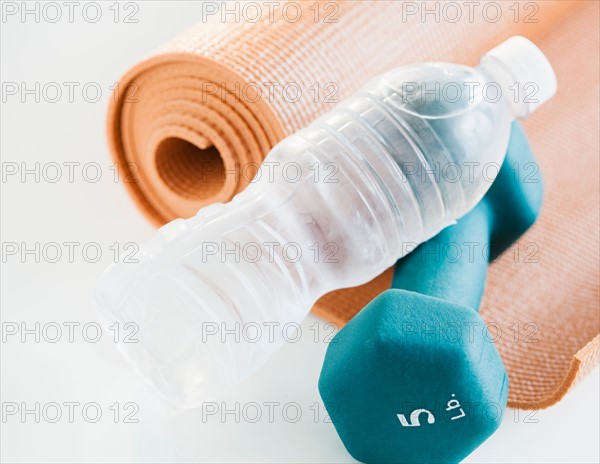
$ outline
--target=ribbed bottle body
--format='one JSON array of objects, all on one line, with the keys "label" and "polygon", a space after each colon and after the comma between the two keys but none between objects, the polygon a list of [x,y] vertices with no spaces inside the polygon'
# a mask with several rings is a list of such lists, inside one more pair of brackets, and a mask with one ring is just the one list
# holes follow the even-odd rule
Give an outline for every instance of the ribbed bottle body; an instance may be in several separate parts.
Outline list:
[{"label": "ribbed bottle body", "polygon": [[358,92],[304,129],[280,142],[268,155],[254,182],[228,204],[210,205],[188,220],[176,220],[161,229],[155,238],[143,248],[138,265],[108,270],[99,288],[110,289],[95,296],[106,324],[135,321],[140,325],[139,343],[121,347],[126,356],[171,399],[189,408],[218,395],[262,364],[285,340],[290,324],[300,323],[320,296],[330,291],[367,282],[467,212],[483,197],[499,170],[508,141],[511,119],[510,106],[503,98],[493,102],[482,92],[489,79],[485,71],[451,64],[428,64],[398,69],[375,79]]}]

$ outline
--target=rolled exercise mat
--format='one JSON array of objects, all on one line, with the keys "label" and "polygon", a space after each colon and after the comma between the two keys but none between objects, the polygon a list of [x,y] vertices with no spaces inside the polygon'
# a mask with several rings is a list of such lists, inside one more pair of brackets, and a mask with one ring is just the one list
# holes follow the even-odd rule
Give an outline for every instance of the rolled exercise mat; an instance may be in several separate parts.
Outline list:
[{"label": "rolled exercise mat", "polygon": [[[132,68],[120,81],[121,93],[109,108],[108,137],[113,156],[137,181],[125,184],[141,209],[156,226],[178,217],[189,217],[207,203],[228,201],[248,184],[259,163],[277,141],[303,127],[377,74],[408,63],[438,60],[473,64],[483,52],[516,33],[533,39],[548,55],[559,76],[559,94],[525,125],[547,181],[546,203],[538,225],[491,267],[482,313],[496,334],[496,341],[510,377],[509,406],[540,409],[558,401],[572,385],[598,362],[598,267],[598,75],[598,4],[594,2],[524,2],[515,7],[514,2],[450,3],[451,9],[442,2],[273,2],[262,4],[261,14],[248,10],[249,3],[229,2],[227,8],[240,11],[222,18],[224,3],[205,11],[197,24]],[[312,308],[316,314],[342,325],[380,292],[390,287],[392,273],[390,269],[366,285],[327,294]]]}]

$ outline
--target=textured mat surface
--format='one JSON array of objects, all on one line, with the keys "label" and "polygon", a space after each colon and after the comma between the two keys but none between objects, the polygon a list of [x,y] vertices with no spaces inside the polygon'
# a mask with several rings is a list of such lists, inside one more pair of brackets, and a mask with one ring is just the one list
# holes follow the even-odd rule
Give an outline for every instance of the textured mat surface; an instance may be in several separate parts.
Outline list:
[{"label": "textured mat surface", "polygon": [[[512,35],[521,34],[535,41],[547,54],[559,75],[558,95],[524,123],[546,181],[546,203],[538,224],[511,250],[492,265],[481,315],[496,329],[498,346],[510,376],[509,406],[527,408],[547,407],[559,400],[577,380],[598,363],[599,331],[599,218],[598,155],[599,151],[598,2],[532,2],[520,4],[518,18],[512,2],[495,3],[493,10],[475,10],[471,16],[465,6],[459,20],[451,10],[441,11],[439,21],[432,15],[411,14],[397,2],[351,2],[304,3],[299,16],[295,6],[283,12],[280,6],[254,23],[222,19],[220,14],[210,15],[131,69],[120,81],[122,92],[109,108],[108,139],[114,156],[138,181],[125,184],[141,209],[157,226],[174,218],[192,216],[199,207],[215,201],[227,201],[250,182],[253,170],[276,141],[304,126],[379,73],[404,64],[434,60],[475,64],[480,54]],[[343,325],[365,304],[390,285],[392,273],[388,271],[365,285],[328,294],[315,305],[314,313]]]}]

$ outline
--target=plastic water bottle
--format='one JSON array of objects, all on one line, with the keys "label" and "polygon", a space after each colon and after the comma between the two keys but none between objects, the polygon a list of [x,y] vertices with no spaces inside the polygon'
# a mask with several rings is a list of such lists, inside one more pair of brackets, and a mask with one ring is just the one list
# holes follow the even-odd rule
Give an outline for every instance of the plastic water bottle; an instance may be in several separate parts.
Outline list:
[{"label": "plastic water bottle", "polygon": [[488,190],[503,160],[512,121],[526,116],[556,93],[556,77],[544,54],[529,40],[515,36],[484,55],[476,68],[456,64],[428,63],[399,68],[375,78],[354,95],[305,128],[278,143],[267,156],[253,183],[227,204],[212,204],[188,219],[177,219],[162,227],[141,250],[138,264],[113,264],[101,278],[94,297],[104,324],[135,322],[139,326],[138,343],[119,344],[122,353],[169,398],[184,407],[194,407],[217,396],[261,365],[284,341],[290,328],[302,321],[318,298],[332,290],[364,284],[473,208]]}]

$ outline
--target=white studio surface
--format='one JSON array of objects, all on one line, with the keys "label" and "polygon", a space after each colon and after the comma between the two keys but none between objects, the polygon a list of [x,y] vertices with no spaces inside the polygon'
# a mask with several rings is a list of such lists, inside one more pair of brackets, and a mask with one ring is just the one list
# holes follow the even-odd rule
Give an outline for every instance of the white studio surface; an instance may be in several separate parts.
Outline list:
[{"label": "white studio surface", "polygon": [[[200,18],[201,6],[196,2],[137,2],[136,23],[114,22],[114,3],[100,3],[103,18],[92,24],[76,14],[72,23],[65,19],[55,22],[2,18],[0,64],[3,87],[1,118],[1,240],[4,246],[1,281],[1,317],[5,339],[1,345],[1,462],[353,462],[328,420],[317,390],[317,381],[331,329],[312,315],[303,325],[299,342],[286,344],[267,365],[232,392],[199,410],[175,411],[134,373],[114,348],[113,336],[124,337],[127,333],[104,333],[94,344],[96,317],[90,300],[91,290],[102,270],[118,255],[123,260],[132,250],[132,244],[145,242],[154,232],[117,181],[105,138],[106,107],[117,79],[129,67]],[[599,372],[597,368],[558,405],[536,413],[508,410],[503,424],[494,436],[468,458],[466,462],[599,462]],[[10,82],[31,88],[57,82],[63,93],[55,104],[48,101],[57,95],[35,102],[35,95],[8,95]],[[33,329],[21,342],[21,334],[7,335],[13,327]],[[40,260],[34,252],[23,255],[21,248],[33,249],[40,248]],[[41,174],[39,182],[34,173],[20,177],[25,168]],[[18,250],[17,254],[4,253],[11,242]],[[101,89],[102,96],[94,103],[94,89]],[[57,325],[63,333],[55,343],[48,341],[57,337]],[[119,4],[121,16],[132,13]],[[63,176],[55,182],[47,181],[56,177],[59,168]],[[41,414],[22,410],[34,410],[38,402]],[[81,93],[87,83],[87,101]],[[40,341],[35,340],[38,322]],[[94,262],[98,249],[102,256]]]}]

